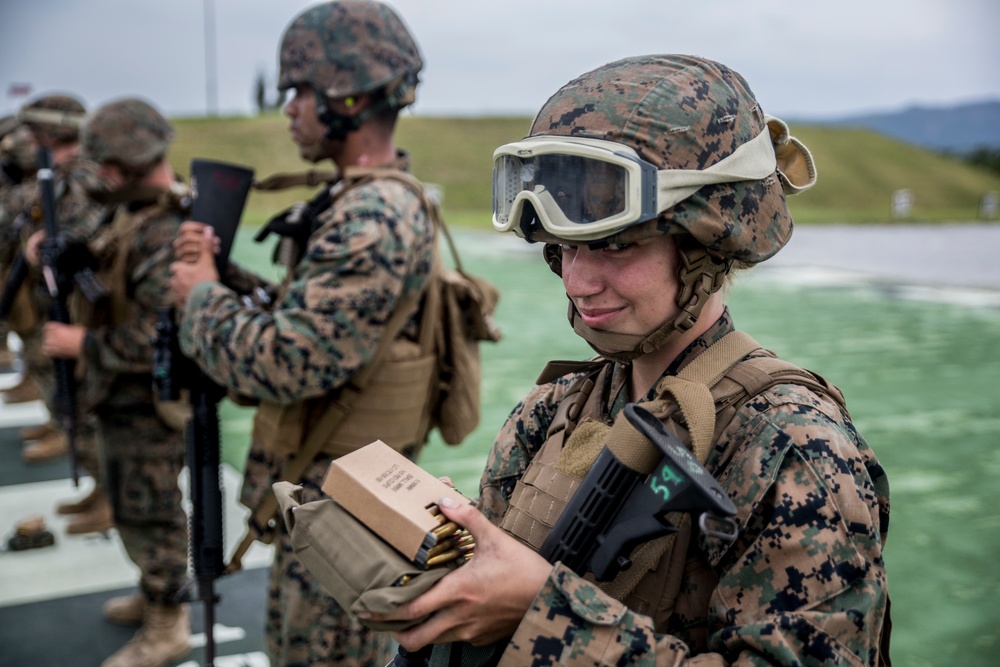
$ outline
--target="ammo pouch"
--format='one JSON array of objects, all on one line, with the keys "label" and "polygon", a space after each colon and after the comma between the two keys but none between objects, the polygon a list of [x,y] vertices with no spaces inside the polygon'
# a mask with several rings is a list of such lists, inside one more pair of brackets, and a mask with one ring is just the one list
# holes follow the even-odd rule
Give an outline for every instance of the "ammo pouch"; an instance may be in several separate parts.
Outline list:
[{"label": "ammo pouch", "polygon": [[[376,436],[397,451],[424,443],[429,427],[429,403],[432,395],[431,388],[437,374],[435,353],[422,353],[420,345],[404,339],[397,339],[391,344],[387,358],[375,369],[362,392],[355,398],[348,413],[325,438],[319,452],[335,457],[349,453],[371,442]],[[282,458],[298,453],[308,433],[321,423],[325,412],[338,406],[338,398],[323,397],[286,406],[261,401],[254,418],[253,440],[274,456]]]},{"label": "ammo pouch", "polygon": [[[296,555],[339,605],[353,615],[363,612],[385,614],[423,594],[435,583],[458,566],[456,561],[426,570],[420,569],[347,512],[331,498],[300,504],[301,487],[288,482],[277,482],[273,486]],[[361,623],[375,630],[393,632],[403,630],[425,619],[421,618],[410,621],[382,622],[360,619]]]}]

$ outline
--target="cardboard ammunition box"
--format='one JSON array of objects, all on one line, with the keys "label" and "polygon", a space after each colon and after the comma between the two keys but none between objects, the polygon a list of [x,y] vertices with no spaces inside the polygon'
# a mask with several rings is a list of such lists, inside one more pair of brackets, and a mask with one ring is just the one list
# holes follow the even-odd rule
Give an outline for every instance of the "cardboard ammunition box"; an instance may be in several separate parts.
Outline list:
[{"label": "cardboard ammunition box", "polygon": [[433,532],[439,525],[439,519],[428,510],[438,505],[439,498],[448,497],[459,503],[472,504],[470,500],[379,440],[335,460],[331,463],[321,489],[345,510],[419,567],[426,567],[427,553],[438,542]]}]

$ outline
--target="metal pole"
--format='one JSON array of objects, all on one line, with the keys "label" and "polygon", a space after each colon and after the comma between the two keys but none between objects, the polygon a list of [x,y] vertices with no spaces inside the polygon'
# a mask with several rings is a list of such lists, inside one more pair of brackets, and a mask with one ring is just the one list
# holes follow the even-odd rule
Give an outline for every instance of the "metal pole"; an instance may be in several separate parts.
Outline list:
[{"label": "metal pole", "polygon": [[211,117],[217,114],[218,106],[217,100],[216,73],[217,68],[216,63],[214,0],[204,0],[205,51],[207,113]]}]

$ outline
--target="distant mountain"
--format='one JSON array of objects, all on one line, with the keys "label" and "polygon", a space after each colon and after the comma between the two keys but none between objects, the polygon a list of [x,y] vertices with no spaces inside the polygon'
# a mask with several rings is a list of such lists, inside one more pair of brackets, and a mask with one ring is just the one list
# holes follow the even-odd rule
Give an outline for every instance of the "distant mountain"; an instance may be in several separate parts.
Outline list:
[{"label": "distant mountain", "polygon": [[948,107],[913,106],[897,112],[860,115],[832,119],[804,121],[824,125],[862,127],[921,147],[961,154],[980,148],[1000,149],[1000,100],[964,104]]}]

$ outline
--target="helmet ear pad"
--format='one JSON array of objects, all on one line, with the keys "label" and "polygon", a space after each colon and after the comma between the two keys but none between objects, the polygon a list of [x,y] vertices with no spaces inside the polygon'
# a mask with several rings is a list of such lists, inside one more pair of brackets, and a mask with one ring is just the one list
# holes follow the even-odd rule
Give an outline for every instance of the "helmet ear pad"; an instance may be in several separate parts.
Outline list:
[{"label": "helmet ear pad", "polygon": [[546,243],[543,248],[543,257],[551,271],[561,278],[562,270],[562,266],[561,262],[562,256],[561,246],[556,244]]}]

